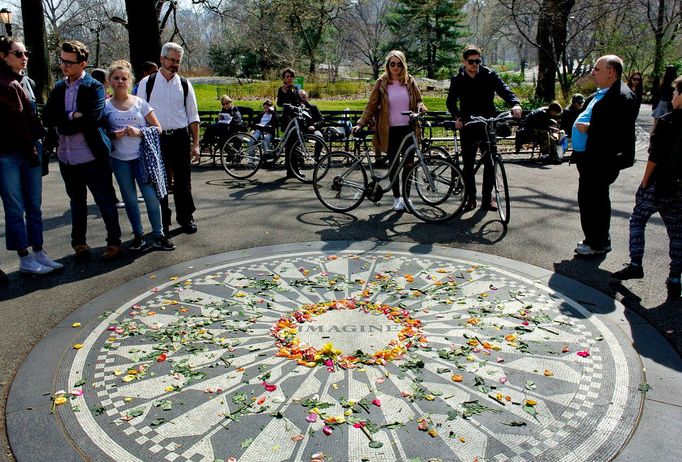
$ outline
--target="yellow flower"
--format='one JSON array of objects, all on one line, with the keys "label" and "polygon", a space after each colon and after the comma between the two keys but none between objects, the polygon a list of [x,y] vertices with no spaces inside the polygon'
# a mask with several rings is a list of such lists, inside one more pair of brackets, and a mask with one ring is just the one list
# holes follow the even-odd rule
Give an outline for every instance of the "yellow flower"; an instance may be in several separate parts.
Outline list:
[{"label": "yellow flower", "polygon": [[77,343],[79,344],[74,344],[73,347],[74,349],[78,350],[82,348],[83,346],[83,344]]},{"label": "yellow flower", "polygon": [[79,322],[74,322],[72,325],[73,328],[76,328],[81,327],[81,323]]},{"label": "yellow flower", "polygon": [[122,378],[123,382],[130,382],[135,379],[135,375],[129,374]]},{"label": "yellow flower", "polygon": [[537,403],[537,401],[530,399],[528,399],[524,402],[528,405],[531,406],[535,406]]},{"label": "yellow flower", "polygon": [[62,405],[64,404],[68,401],[66,397],[62,396],[59,396],[54,399],[54,403],[57,405]]}]

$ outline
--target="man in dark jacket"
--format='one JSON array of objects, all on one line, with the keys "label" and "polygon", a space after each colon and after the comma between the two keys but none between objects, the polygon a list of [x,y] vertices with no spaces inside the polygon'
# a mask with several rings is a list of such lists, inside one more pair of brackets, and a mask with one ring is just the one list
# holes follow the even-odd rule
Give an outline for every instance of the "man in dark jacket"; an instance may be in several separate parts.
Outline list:
[{"label": "man in dark jacket", "polygon": [[515,144],[518,152],[521,144],[531,141],[538,144],[540,151],[540,159],[544,162],[548,163],[561,164],[561,159],[559,158],[557,146],[560,139],[560,134],[558,126],[558,120],[561,116],[562,112],[561,106],[556,102],[551,102],[548,107],[543,107],[533,110],[526,116],[524,127],[516,132]]},{"label": "man in dark jacket", "polygon": [[578,201],[582,229],[584,234],[584,240],[579,242],[575,250],[576,254],[586,256],[604,254],[612,249],[609,234],[611,211],[609,192],[610,185],[617,179],[620,170],[633,165],[635,152],[635,122],[637,115],[637,107],[635,95],[621,80],[623,65],[622,60],[613,54],[599,57],[592,71],[598,91],[589,97],[584,110],[577,118],[573,128],[572,142],[574,150],[572,158],[576,162],[579,174]]},{"label": "man in dark jacket", "polygon": [[[465,206],[465,210],[473,210],[476,206],[476,186],[474,174],[474,164],[477,146],[486,134],[479,123],[465,126],[472,116],[492,117],[497,113],[493,102],[495,94],[499,95],[512,109],[512,113],[515,118],[520,118],[522,114],[519,100],[511,90],[493,70],[481,65],[481,51],[477,47],[468,46],[463,53],[463,65],[456,76],[451,79],[450,86],[446,102],[447,109],[456,121],[455,125],[460,131],[461,149],[464,167],[463,173],[468,197]],[[497,211],[497,205],[491,200],[494,177],[492,163],[489,158],[484,165],[482,193],[482,209]]]},{"label": "man in dark jacket", "polygon": [[104,220],[107,231],[107,247],[103,255],[104,259],[111,259],[120,253],[121,235],[109,161],[111,143],[103,127],[103,111],[105,104],[104,87],[84,71],[90,53],[85,45],[77,41],[67,41],[62,44],[60,58],[61,69],[65,78],[57,83],[51,93],[44,109],[44,122],[51,127],[56,127],[59,137],[58,158],[61,172],[70,201],[72,220],[72,245],[78,258],[88,256],[90,248],[86,241],[87,217],[87,189],[91,192]]},{"label": "man in dark jacket", "polygon": [[682,271],[682,77],[675,80],[672,98],[673,111],[661,117],[652,131],[649,148],[649,157],[642,180],[635,197],[636,201],[630,220],[629,248],[631,261],[628,266],[612,275],[616,280],[641,279],[644,275],[642,263],[644,252],[644,239],[646,223],[651,216],[657,212],[661,215],[670,239],[669,252],[671,259],[669,276],[666,282],[668,300],[678,300],[682,291],[680,279]]}]

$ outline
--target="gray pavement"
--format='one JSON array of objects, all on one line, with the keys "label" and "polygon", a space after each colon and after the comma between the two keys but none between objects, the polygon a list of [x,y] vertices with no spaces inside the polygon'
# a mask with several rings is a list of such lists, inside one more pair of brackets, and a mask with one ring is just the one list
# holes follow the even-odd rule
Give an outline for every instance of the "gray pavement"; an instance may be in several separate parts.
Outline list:
[{"label": "gray pavement", "polygon": [[[350,214],[332,214],[320,205],[310,187],[290,180],[283,181],[283,171],[259,172],[252,181],[232,181],[219,169],[198,167],[193,176],[199,233],[190,236],[182,234],[172,237],[178,248],[173,252],[151,252],[141,256],[128,255],[115,262],[103,263],[96,257],[85,263],[76,262],[70,255],[68,203],[56,164],[44,181],[44,211],[46,247],[52,257],[67,265],[64,271],[41,278],[20,276],[16,271],[10,273],[11,285],[0,289],[0,312],[3,316],[0,333],[0,367],[6,372],[1,379],[3,414],[9,386],[15,373],[34,345],[66,316],[101,295],[130,281],[168,267],[198,258],[230,251],[275,244],[312,241],[388,241],[437,245],[485,253],[532,265],[581,282],[624,304],[626,309],[620,313],[612,302],[601,305],[631,339],[653,387],[643,405],[652,411],[644,414],[642,424],[651,421],[650,434],[636,433],[618,460],[643,460],[642,453],[662,445],[664,441],[679,440],[679,425],[665,425],[666,431],[654,435],[655,421],[679,420],[679,390],[680,358],[658,334],[668,339],[678,352],[682,350],[682,318],[679,305],[665,303],[665,279],[667,275],[667,235],[659,217],[653,217],[647,229],[647,248],[644,260],[645,279],[616,286],[609,283],[609,274],[627,262],[628,218],[634,202],[634,194],[646,161],[646,143],[640,143],[636,165],[622,173],[612,188],[612,238],[614,250],[604,258],[588,260],[573,258],[573,248],[581,236],[576,200],[577,174],[573,165],[544,166],[516,161],[508,166],[512,204],[511,222],[506,231],[496,220],[496,215],[476,211],[455,222],[443,225],[427,225],[408,215],[398,215],[391,212],[389,200],[376,207],[368,202]],[[93,205],[90,218],[89,241],[91,246],[104,245],[104,227]],[[18,267],[17,257],[5,251],[0,260],[4,271],[11,272]],[[650,129],[647,107],[643,107],[640,118],[643,131]],[[124,230],[131,231],[122,210],[120,216]],[[11,451],[5,438],[6,454],[11,458]]]}]

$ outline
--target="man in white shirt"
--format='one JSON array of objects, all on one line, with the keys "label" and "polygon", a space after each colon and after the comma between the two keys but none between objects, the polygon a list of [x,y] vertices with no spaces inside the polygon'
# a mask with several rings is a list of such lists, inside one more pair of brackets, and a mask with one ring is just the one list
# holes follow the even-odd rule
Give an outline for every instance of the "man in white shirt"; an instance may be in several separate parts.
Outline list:
[{"label": "man in white shirt", "polygon": [[[191,161],[200,159],[199,142],[199,117],[195,94],[191,83],[177,74],[180,67],[184,51],[182,47],[176,43],[168,42],[162,48],[159,73],[143,78],[138,87],[137,96],[148,101],[153,108],[162,128],[160,139],[164,163],[174,178],[173,188],[176,211],[176,220],[184,232],[191,234],[198,230],[193,215],[195,207],[191,192]],[[168,233],[172,214],[166,197],[161,200],[164,234]]]}]

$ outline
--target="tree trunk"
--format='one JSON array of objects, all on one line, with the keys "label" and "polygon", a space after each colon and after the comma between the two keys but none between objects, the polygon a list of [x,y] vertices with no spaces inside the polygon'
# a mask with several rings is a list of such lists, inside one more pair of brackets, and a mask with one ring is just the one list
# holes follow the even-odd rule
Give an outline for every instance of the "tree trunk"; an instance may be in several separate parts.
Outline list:
[{"label": "tree trunk", "polygon": [[652,94],[656,102],[659,96],[661,82],[660,81],[663,68],[664,52],[663,42],[664,34],[665,6],[665,0],[658,0],[658,11],[656,27],[654,34],[655,38],[654,57],[652,79],[653,81]]},{"label": "tree trunk", "polygon": [[544,0],[540,10],[537,29],[536,39],[538,46],[538,78],[535,95],[539,99],[543,101],[551,101],[555,98],[556,64],[553,54],[553,49],[552,18],[550,4],[552,0]]},{"label": "tree trunk", "polygon": [[34,81],[36,85],[35,93],[36,93],[37,102],[41,104],[45,102],[49,91],[52,85],[52,77],[50,71],[49,54],[47,48],[47,41],[42,0],[21,0],[21,5],[23,21],[25,41],[25,46],[32,52],[32,57],[28,63],[28,74]]},{"label": "tree trunk", "polygon": [[142,79],[141,65],[146,61],[150,61],[158,63],[161,51],[160,35],[157,10],[155,0],[125,0],[128,22],[127,27],[129,35],[130,59],[134,69],[137,80]]}]

